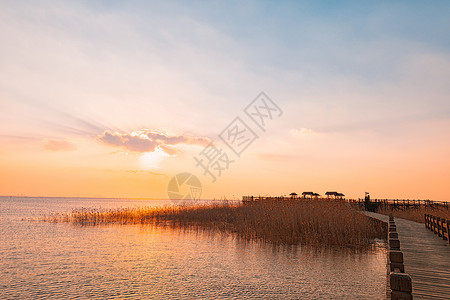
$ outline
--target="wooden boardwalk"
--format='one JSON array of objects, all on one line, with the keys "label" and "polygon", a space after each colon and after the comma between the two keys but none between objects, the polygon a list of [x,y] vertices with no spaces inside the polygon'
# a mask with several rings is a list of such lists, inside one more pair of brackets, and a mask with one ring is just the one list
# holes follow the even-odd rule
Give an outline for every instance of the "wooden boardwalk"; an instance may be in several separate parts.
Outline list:
[{"label": "wooden boardwalk", "polygon": [[[405,272],[411,276],[414,299],[450,299],[450,244],[426,228],[424,224],[398,218],[395,218],[400,242],[400,249],[403,251],[404,259]],[[369,212],[365,213],[370,216],[388,222],[388,216]]]}]

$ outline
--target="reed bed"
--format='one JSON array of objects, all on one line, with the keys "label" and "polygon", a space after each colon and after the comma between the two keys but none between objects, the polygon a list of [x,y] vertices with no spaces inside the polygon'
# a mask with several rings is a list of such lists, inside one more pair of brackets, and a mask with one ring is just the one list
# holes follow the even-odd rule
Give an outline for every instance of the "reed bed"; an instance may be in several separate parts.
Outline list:
[{"label": "reed bed", "polygon": [[142,224],[166,226],[181,229],[191,228],[198,229],[210,229],[235,235],[237,238],[280,245],[295,245],[302,244],[329,247],[364,248],[373,243],[375,239],[384,239],[386,235],[386,224],[363,215],[344,203],[337,201],[311,200],[284,200],[282,201],[264,201],[248,204],[196,206],[197,207],[127,208],[105,210],[87,209],[75,210],[71,213],[47,216],[42,219],[49,222],[67,222],[80,225],[131,224]]},{"label": "reed bed", "polygon": [[424,214],[429,214],[443,218],[450,219],[450,210],[444,207],[440,207],[420,206],[421,207],[401,208],[382,208],[378,209],[378,213],[389,215],[389,213],[392,213],[394,217],[402,218],[420,223],[425,223]]}]

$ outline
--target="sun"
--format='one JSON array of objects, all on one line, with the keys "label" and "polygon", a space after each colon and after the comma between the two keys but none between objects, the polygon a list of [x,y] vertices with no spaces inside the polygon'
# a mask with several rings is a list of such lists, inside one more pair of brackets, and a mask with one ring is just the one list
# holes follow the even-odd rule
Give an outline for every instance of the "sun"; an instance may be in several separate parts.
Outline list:
[{"label": "sun", "polygon": [[163,150],[159,147],[156,147],[154,151],[152,152],[147,152],[142,154],[140,158],[140,163],[142,168],[147,169],[159,169],[161,168],[160,164],[162,163],[164,159],[170,156],[169,154],[168,154]]}]

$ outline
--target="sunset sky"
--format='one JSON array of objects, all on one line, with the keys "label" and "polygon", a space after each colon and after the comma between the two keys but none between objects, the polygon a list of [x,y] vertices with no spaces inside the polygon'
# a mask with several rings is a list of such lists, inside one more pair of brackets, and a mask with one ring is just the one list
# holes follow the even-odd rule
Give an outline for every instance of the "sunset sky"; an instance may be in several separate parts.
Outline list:
[{"label": "sunset sky", "polygon": [[[339,191],[352,198],[364,197],[366,190],[375,198],[396,198],[450,200],[450,1],[339,2],[241,1],[154,1],[0,1],[0,195],[167,198],[168,181],[177,173],[190,172],[200,179],[203,189],[202,198],[239,198],[243,195],[281,195],[289,193]],[[218,137],[237,116],[258,136],[239,157]],[[233,161],[214,182],[195,161],[211,142]],[[243,110],[263,91],[282,111],[267,119],[263,131]]]}]

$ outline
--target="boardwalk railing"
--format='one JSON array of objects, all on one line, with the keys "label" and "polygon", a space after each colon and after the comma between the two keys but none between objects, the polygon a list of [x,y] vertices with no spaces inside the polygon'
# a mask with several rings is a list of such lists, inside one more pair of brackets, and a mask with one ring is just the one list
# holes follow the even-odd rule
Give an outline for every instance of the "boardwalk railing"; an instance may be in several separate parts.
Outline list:
[{"label": "boardwalk railing", "polygon": [[424,214],[425,220],[425,226],[440,237],[450,242],[450,227],[449,220],[428,214]]},{"label": "boardwalk railing", "polygon": [[405,272],[403,256],[403,253],[400,249],[400,241],[398,236],[396,224],[393,216],[390,213],[389,217],[388,238],[389,244],[388,242],[389,250],[388,263],[389,285],[390,289],[389,294],[389,299],[397,300],[402,299],[406,300],[413,299],[412,294],[412,282],[411,277],[407,274]]},{"label": "boardwalk railing", "polygon": [[247,202],[266,201],[271,201],[275,200],[279,201],[288,200],[311,200],[309,199],[318,200],[334,200],[349,201],[344,198],[339,196],[335,197],[335,196],[328,197],[308,196],[302,196],[298,197],[298,196],[293,197],[283,196],[243,196],[242,199],[243,202]]},{"label": "boardwalk railing", "polygon": [[[418,207],[423,206],[436,207],[440,207],[449,208],[449,202],[447,201],[420,200],[413,199],[370,199],[370,203],[376,204],[379,206],[385,206],[408,207]],[[365,204],[366,200],[360,198],[356,200],[348,200],[351,202],[361,204]]]},{"label": "boardwalk railing", "polygon": [[[369,203],[374,205],[377,207],[410,207],[418,207],[422,206],[429,207],[443,207],[448,209],[450,203],[447,201],[442,201],[406,199],[370,199]],[[285,196],[243,196],[242,199],[243,202],[266,201],[267,200],[290,200],[295,199],[299,200],[306,199],[333,200],[341,200],[346,201],[353,204],[363,205],[368,202],[364,199],[347,199],[343,197],[311,197],[295,196],[291,197]]]}]

